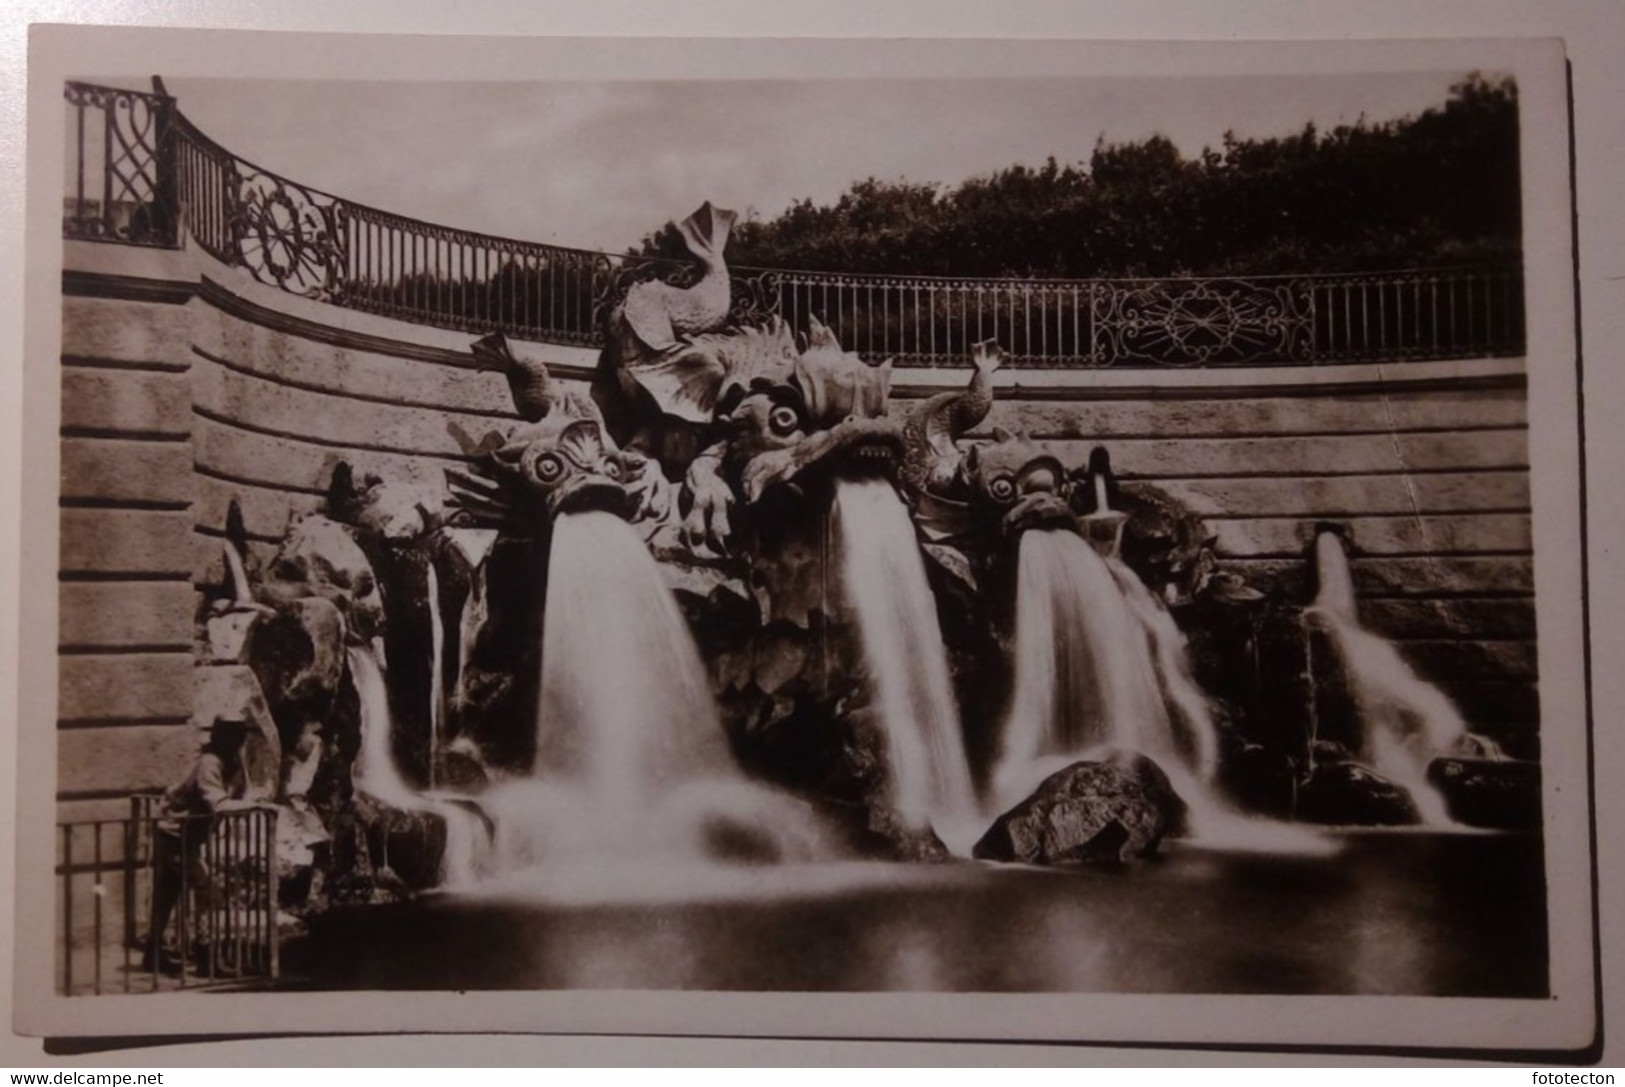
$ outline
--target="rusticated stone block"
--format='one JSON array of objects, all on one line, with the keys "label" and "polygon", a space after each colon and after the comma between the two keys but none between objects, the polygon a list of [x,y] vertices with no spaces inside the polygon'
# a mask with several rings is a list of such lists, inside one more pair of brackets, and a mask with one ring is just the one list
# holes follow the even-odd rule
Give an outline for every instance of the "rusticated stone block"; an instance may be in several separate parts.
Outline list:
[{"label": "rusticated stone block", "polygon": [[193,306],[160,304],[126,300],[67,296],[63,300],[62,355],[147,365],[159,364],[183,370],[192,360],[190,327]]},{"label": "rusticated stone block", "polygon": [[1530,500],[1527,472],[1520,469],[1437,475],[1384,475],[1360,476],[1159,480],[1156,485],[1197,513],[1214,516],[1274,516],[1346,518],[1369,514],[1403,514],[1527,508]]},{"label": "rusticated stone block", "polygon": [[1281,434],[1406,431],[1420,428],[1522,426],[1527,420],[1526,401],[1521,389],[1477,392],[1398,392],[1330,397],[1322,395],[1202,399],[1197,397],[1130,400],[1080,399],[1073,401],[1024,401],[1003,392],[974,436],[989,435],[994,426],[1030,434],[1034,439],[1069,438],[1093,441],[1106,434],[1117,438]]},{"label": "rusticated stone block", "polygon": [[183,511],[84,509],[61,510],[61,570],[72,571],[186,575],[190,570],[191,516]]},{"label": "rusticated stone block", "polygon": [[191,392],[185,375],[180,373],[120,370],[105,368],[63,367],[61,426],[65,428],[186,436],[192,427]]},{"label": "rusticated stone block", "polygon": [[193,660],[190,651],[107,655],[88,654],[62,657],[59,661],[60,687],[58,718],[65,721],[183,718],[192,713]]},{"label": "rusticated stone block", "polygon": [[66,498],[85,498],[114,501],[159,502],[189,502],[192,497],[192,455],[188,445],[181,443],[135,441],[111,439],[64,439],[62,443],[62,496]]},{"label": "rusticated stone block", "polygon": [[179,781],[189,769],[203,738],[199,729],[187,724],[72,729],[58,732],[58,791],[69,794],[99,791],[141,792],[159,791]]},{"label": "rusticated stone block", "polygon": [[196,597],[188,583],[142,582],[65,582],[60,585],[59,610],[59,643],[65,647],[186,645],[192,637]]}]

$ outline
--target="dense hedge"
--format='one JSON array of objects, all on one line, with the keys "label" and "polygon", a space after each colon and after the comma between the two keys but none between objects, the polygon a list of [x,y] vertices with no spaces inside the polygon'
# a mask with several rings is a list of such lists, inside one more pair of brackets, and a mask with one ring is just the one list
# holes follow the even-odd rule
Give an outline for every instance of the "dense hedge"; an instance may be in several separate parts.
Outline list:
[{"label": "dense hedge", "polygon": [[[958,185],[863,179],[827,207],[802,199],[775,219],[741,222],[728,251],[734,265],[930,275],[1069,277],[1339,271],[1476,263],[1516,258],[1521,248],[1517,89],[1510,79],[1490,80],[1476,74],[1453,88],[1447,102],[1413,117],[1377,124],[1364,121],[1322,132],[1311,123],[1293,137],[1239,140],[1227,133],[1222,146],[1188,160],[1162,135],[1121,145],[1098,142],[1087,162],[1017,165]],[[646,237],[637,253],[684,256],[682,241],[671,224]]]}]

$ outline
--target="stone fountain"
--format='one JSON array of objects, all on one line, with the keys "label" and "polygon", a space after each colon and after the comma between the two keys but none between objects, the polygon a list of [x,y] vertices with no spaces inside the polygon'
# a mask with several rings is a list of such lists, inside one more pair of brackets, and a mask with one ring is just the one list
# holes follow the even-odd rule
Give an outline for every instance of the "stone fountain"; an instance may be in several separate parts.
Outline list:
[{"label": "stone fountain", "polygon": [[[1152,854],[1170,837],[1233,845],[1273,818],[1450,824],[1429,780],[1455,772],[1429,764],[1440,756],[1492,758],[1437,693],[1403,669],[1396,650],[1359,628],[1351,580],[1334,538],[1316,544],[1321,590],[1314,602],[1269,600],[1220,567],[1204,523],[1157,488],[1116,477],[1104,446],[1073,466],[1039,443],[996,426],[982,434],[1004,355],[991,341],[972,348],[967,385],[906,406],[891,396],[891,368],[846,351],[831,326],[732,319],[724,251],[734,216],[706,205],[681,225],[704,274],[691,287],[639,282],[606,315],[605,346],[589,387],[556,378],[544,362],[493,333],[471,345],[472,362],[506,380],[519,421],[476,436],[451,425],[465,457],[433,494],[333,470],[324,512],[299,521],[264,572],[230,544],[213,640],[242,647],[276,721],[283,767],[276,791],[308,831],[304,864],[323,871],[331,899],[375,900],[435,887],[470,889],[530,872],[618,871],[630,887],[657,869],[869,860],[942,861],[957,855],[1045,864],[1114,863]],[[1340,749],[1357,771],[1334,768],[1320,727],[1333,718],[1313,647],[1337,647],[1357,717],[1423,724],[1402,744],[1380,723]],[[1290,626],[1301,658],[1265,701],[1209,694],[1250,653]],[[1336,774],[1382,780],[1405,817],[1322,801]],[[1258,706],[1306,705],[1320,692],[1319,713],[1269,714]]]}]

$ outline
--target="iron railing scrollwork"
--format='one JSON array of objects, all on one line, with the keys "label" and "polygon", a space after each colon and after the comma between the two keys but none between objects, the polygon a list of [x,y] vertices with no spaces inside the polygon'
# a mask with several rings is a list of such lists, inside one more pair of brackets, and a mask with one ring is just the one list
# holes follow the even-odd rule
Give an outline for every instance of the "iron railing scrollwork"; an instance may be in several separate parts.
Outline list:
[{"label": "iron railing scrollwork", "polygon": [[227,201],[230,231],[236,245],[236,263],[250,272],[258,281],[309,298],[344,305],[347,263],[343,202],[264,171],[234,169],[228,177]]},{"label": "iron railing scrollwork", "polygon": [[1313,295],[1306,282],[1299,279],[1273,280],[1201,279],[1197,280],[1156,280],[1102,284],[1095,293],[1090,320],[1094,333],[1090,356],[1117,364],[1209,365],[1243,363],[1263,359],[1307,363],[1315,358]]},{"label": "iron railing scrollwork", "polygon": [[[1497,266],[1345,274],[1095,279],[954,278],[734,268],[731,320],[744,325],[778,317],[804,332],[814,317],[833,329],[842,345],[873,361],[890,358],[909,366],[968,367],[972,344],[996,339],[1020,368],[1284,365],[1516,355],[1524,352],[1523,271],[1514,262]],[[587,347],[601,345],[608,316],[634,283],[654,278],[680,286],[694,283],[700,268],[691,262],[543,245],[431,224],[344,200],[264,169],[225,150],[185,119],[166,96],[69,83],[69,119],[79,136],[64,220],[65,237],[155,245],[178,245],[182,233],[222,263],[245,269],[257,281],[301,296],[392,318],[472,332],[501,331],[516,338]]]},{"label": "iron railing scrollwork", "polygon": [[63,234],[67,238],[151,246],[173,246],[177,242],[177,203],[174,183],[172,125],[175,113],[173,100],[164,95],[70,82],[65,87],[71,148],[73,152],[63,210]]},{"label": "iron railing scrollwork", "polygon": [[732,323],[741,326],[758,325],[776,317],[781,317],[781,274],[772,270],[755,270],[745,269],[735,271],[731,277],[731,299],[729,319]]}]

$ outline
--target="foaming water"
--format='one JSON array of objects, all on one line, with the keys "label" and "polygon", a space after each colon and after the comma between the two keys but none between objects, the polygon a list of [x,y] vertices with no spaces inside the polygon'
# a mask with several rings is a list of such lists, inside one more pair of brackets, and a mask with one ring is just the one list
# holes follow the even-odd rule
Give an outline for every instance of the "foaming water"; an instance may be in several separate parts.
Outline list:
[{"label": "foaming water", "polygon": [[932,826],[952,852],[967,853],[978,829],[977,809],[933,597],[926,578],[913,524],[890,484],[880,480],[842,481],[837,489],[836,510],[842,545],[845,594],[856,614],[881,725],[887,739],[893,803],[901,818],[917,828]]},{"label": "foaming water", "polygon": [[1329,634],[1348,677],[1363,731],[1361,756],[1369,760],[1375,769],[1409,791],[1426,825],[1454,826],[1441,795],[1425,775],[1430,759],[1448,751],[1468,734],[1466,723],[1444,692],[1417,676],[1393,645],[1360,625],[1357,617],[1350,564],[1340,536],[1324,531],[1316,539],[1315,554],[1319,591],[1309,611]]},{"label": "foaming water", "polygon": [[1184,636],[1167,610],[1125,564],[1101,557],[1081,536],[1067,530],[1033,530],[1022,536],[1018,564],[1015,686],[994,786],[996,803],[1004,810],[1029,795],[1045,777],[1075,762],[1128,748],[1156,761],[1186,805],[1192,839],[1227,849],[1306,853],[1332,852],[1336,845],[1314,832],[1236,813],[1215,794],[1211,783],[1218,763],[1217,736],[1206,697],[1192,675]]},{"label": "foaming water", "polygon": [[394,808],[404,811],[427,812],[443,817],[448,835],[442,861],[442,884],[449,887],[466,886],[476,878],[485,830],[478,815],[459,804],[420,794],[405,781],[394,758],[392,747],[393,725],[383,669],[373,648],[353,645],[346,650],[349,669],[357,690],[360,707],[361,747],[351,772],[355,788]]},{"label": "foaming water", "polygon": [[575,782],[603,801],[636,813],[655,788],[732,770],[732,762],[697,647],[656,563],[631,527],[611,514],[595,511],[561,516],[554,527],[544,625],[541,690],[534,777]]},{"label": "foaming water", "polygon": [[823,849],[817,821],[807,804],[746,778],[733,762],[696,644],[658,566],[629,524],[605,512],[585,512],[561,516],[554,527],[544,625],[536,757],[531,777],[492,789],[480,801],[495,822],[502,884],[586,888],[606,882],[630,892],[665,865],[691,883],[708,859],[777,862],[810,858]]}]

